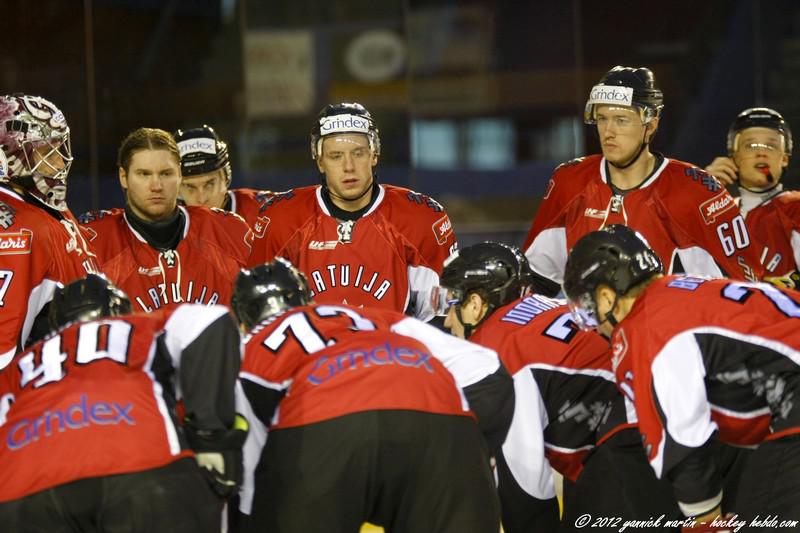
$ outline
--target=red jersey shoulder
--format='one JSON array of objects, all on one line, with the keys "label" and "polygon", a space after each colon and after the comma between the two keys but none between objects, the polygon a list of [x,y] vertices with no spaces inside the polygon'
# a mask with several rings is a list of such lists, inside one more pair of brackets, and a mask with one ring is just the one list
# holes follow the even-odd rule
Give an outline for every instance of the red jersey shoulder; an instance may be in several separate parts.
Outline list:
[{"label": "red jersey shoulder", "polygon": [[[21,198],[9,194],[0,196],[0,256],[31,254],[34,244],[34,235],[39,234],[47,234],[51,229],[59,226],[59,222],[43,210],[25,201]],[[39,239],[36,239],[37,245],[39,245]]]},{"label": "red jersey shoulder", "polygon": [[774,208],[790,221],[793,228],[800,227],[800,191],[785,191],[776,196],[770,203],[774,205]]},{"label": "red jersey shoulder", "polygon": [[544,198],[558,197],[565,204],[575,198],[594,180],[600,180],[600,165],[603,157],[599,155],[592,155],[574,159],[561,164],[554,170]]},{"label": "red jersey shoulder", "polygon": [[125,247],[125,241],[121,237],[127,226],[124,217],[124,210],[120,208],[88,212],[79,216],[78,220],[91,244],[99,256],[101,262],[107,261]]},{"label": "red jersey shoulder", "polygon": [[454,231],[450,220],[443,206],[430,196],[402,187],[390,185],[382,185],[385,196],[377,211],[383,213],[392,223],[405,231],[416,230],[427,237],[426,231],[431,231],[437,243],[443,245],[454,239]]},{"label": "red jersey shoulder", "polygon": [[303,225],[318,209],[317,190],[320,186],[307,186],[274,193],[270,196],[265,197],[259,209],[259,215],[253,226],[253,231],[256,238],[263,238],[268,232],[274,236],[280,236],[286,233],[290,234]]},{"label": "red jersey shoulder", "polygon": [[[734,199],[716,178],[697,166],[678,160],[670,160],[656,184],[664,201],[669,203],[672,209],[683,209],[694,212],[699,211],[699,215],[707,225],[714,224],[720,216],[738,208]],[[674,199],[680,199],[677,203]]]},{"label": "red jersey shoulder", "polygon": [[249,255],[252,242],[252,234],[248,225],[242,217],[235,213],[216,208],[209,208],[201,206],[185,207],[187,214],[188,234],[207,241],[210,240],[219,245],[232,255],[245,255],[240,260],[245,261]]}]

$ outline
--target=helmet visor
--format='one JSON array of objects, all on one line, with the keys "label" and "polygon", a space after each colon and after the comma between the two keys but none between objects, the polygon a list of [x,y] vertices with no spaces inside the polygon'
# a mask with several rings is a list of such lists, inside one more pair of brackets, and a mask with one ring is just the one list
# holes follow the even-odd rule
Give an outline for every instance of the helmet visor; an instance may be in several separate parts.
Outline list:
[{"label": "helmet visor", "polygon": [[438,316],[443,316],[447,314],[450,307],[463,301],[464,291],[457,289],[450,288],[442,286],[433,286],[429,296],[429,301],[433,312]]},{"label": "helmet visor", "polygon": [[577,297],[568,299],[568,305],[574,321],[579,328],[584,331],[588,331],[595,330],[599,324],[596,305],[591,295],[587,293],[583,293]]}]

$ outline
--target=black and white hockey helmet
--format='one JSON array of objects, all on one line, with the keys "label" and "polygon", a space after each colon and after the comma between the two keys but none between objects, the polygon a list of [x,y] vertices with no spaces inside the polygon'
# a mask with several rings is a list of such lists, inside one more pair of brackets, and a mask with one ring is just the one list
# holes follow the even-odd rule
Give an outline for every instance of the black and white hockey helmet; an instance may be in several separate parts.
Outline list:
[{"label": "black and white hockey helmet", "polygon": [[643,123],[647,123],[659,116],[663,107],[663,92],[656,87],[654,75],[650,69],[643,67],[633,67],[615,66],[604,75],[598,83],[592,88],[585,107],[584,120],[585,124],[596,124],[596,106],[601,105],[630,106],[638,109]]},{"label": "black and white hockey helmet", "polygon": [[764,107],[748,108],[741,112],[732,123],[728,131],[727,140],[727,149],[730,156],[738,149],[738,138],[740,133],[745,129],[757,127],[765,128],[777,131],[782,134],[784,143],[783,150],[787,155],[791,155],[793,148],[793,143],[792,134],[788,124],[780,113],[772,109]]},{"label": "black and white hockey helmet", "polygon": [[594,329],[599,323],[595,294],[596,289],[602,284],[611,288],[619,295],[624,295],[633,287],[655,275],[664,273],[662,261],[639,234],[629,227],[619,224],[615,224],[585,235],[578,241],[570,252],[566,265],[563,289],[573,313],[575,320],[582,329]]},{"label": "black and white hockey helmet", "polygon": [[286,309],[309,304],[311,300],[309,287],[305,275],[297,269],[288,261],[279,257],[270,262],[257,266],[249,270],[242,270],[237,276],[231,301],[231,306],[237,319],[248,330],[261,321]]},{"label": "black and white hockey helmet", "polygon": [[526,258],[518,248],[495,242],[482,242],[454,252],[445,262],[439,286],[434,288],[431,294],[431,304],[435,313],[439,315],[446,314],[451,305],[463,302],[469,293],[476,291],[483,297],[491,310],[507,304],[523,295],[533,283],[535,275]]},{"label": "black and white hockey helmet", "polygon": [[213,128],[207,125],[184,130],[179,128],[173,135],[176,141],[180,155],[182,176],[188,177],[210,173],[221,169],[224,170],[225,178],[228,185],[230,184],[232,173],[227,143],[220,138]]},{"label": "black and white hockey helmet", "polygon": [[348,133],[359,133],[367,136],[371,151],[376,155],[380,155],[380,143],[379,132],[370,113],[360,103],[341,103],[328,105],[321,110],[311,132],[311,151],[312,159],[317,160],[322,154],[322,144],[324,137],[330,135]]},{"label": "black and white hockey helmet", "polygon": [[60,211],[67,210],[66,196],[67,178],[73,160],[70,141],[70,130],[63,114],[53,103],[41,97],[18,94],[0,96],[0,182],[9,181],[18,185],[47,206]]},{"label": "black and white hockey helmet", "polygon": [[69,323],[77,321],[88,321],[106,317],[123,315],[131,313],[131,304],[126,294],[103,276],[89,273],[86,277],[57,288],[50,304],[48,314],[51,330],[55,330]]}]

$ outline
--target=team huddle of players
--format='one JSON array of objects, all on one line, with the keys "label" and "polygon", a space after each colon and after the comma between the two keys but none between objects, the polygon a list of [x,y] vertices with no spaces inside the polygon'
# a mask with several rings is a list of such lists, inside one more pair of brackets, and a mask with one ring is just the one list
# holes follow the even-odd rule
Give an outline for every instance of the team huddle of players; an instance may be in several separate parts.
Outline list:
[{"label": "team huddle of players", "polygon": [[[67,177],[72,161],[67,121],[55,105],[39,96],[15,95],[0,97],[0,522],[11,531],[356,531],[367,520],[391,531],[498,532],[572,531],[586,514],[610,519],[592,527],[617,531],[625,521],[664,516],[679,531],[722,531],[725,513],[800,519],[800,418],[794,407],[800,388],[800,295],[793,290],[800,277],[800,202],[779,183],[792,151],[792,134],[780,114],[767,108],[747,109],[734,120],[728,135],[728,157],[717,158],[704,170],[650,150],[664,98],[647,68],[614,67],[591,90],[583,119],[597,130],[603,154],[576,159],[556,168],[523,248],[488,241],[458,251],[452,224],[442,206],[427,195],[376,181],[381,139],[371,114],[359,104],[328,105],[311,128],[311,155],[320,173],[320,184],[280,192],[233,189],[228,147],[209,126],[175,131],[139,127],[122,140],[116,161],[126,206],[74,216],[66,206]],[[564,476],[563,510],[556,499],[554,470]],[[736,184],[737,199],[722,184]]]}]

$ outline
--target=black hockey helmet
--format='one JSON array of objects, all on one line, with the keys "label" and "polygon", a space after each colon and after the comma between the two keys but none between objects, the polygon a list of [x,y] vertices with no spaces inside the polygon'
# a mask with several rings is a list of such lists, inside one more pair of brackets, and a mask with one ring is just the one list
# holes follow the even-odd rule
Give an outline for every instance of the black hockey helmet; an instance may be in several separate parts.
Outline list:
[{"label": "black hockey helmet", "polygon": [[380,154],[380,145],[379,132],[370,113],[360,103],[340,103],[328,105],[321,110],[311,132],[311,157],[316,161],[322,153],[322,141],[325,136],[334,134],[347,133],[361,133],[367,136],[370,148],[376,156]]},{"label": "black hockey helmet", "polygon": [[48,317],[51,329],[56,330],[71,322],[80,321],[88,321],[106,317],[123,315],[131,312],[131,303],[126,294],[103,276],[89,273],[86,277],[57,288],[50,304]]},{"label": "black hockey helmet", "polygon": [[221,140],[213,128],[207,125],[184,130],[179,128],[174,134],[179,150],[181,162],[181,172],[184,177],[188,177],[210,173],[222,169],[225,175],[226,183],[230,184],[232,173],[227,143]]},{"label": "black hockey helmet", "polygon": [[231,307],[239,322],[249,330],[256,324],[268,317],[289,308],[305,305],[311,302],[310,292],[305,275],[297,269],[288,261],[279,257],[270,262],[257,266],[249,270],[242,270],[237,276],[231,301]]},{"label": "black hockey helmet", "polygon": [[655,275],[664,272],[662,261],[638,233],[625,225],[615,224],[584,235],[571,250],[566,264],[563,288],[578,325],[583,329],[592,329],[599,324],[595,299],[595,291],[599,285],[607,285],[619,295],[624,295],[633,287]]},{"label": "black hockey helmet", "polygon": [[431,304],[435,313],[440,315],[446,314],[450,305],[463,301],[470,292],[479,291],[490,307],[487,316],[495,309],[507,304],[521,296],[534,283],[535,275],[526,258],[518,248],[495,242],[482,242],[454,252],[444,263],[444,267],[439,286],[434,288],[431,294]]},{"label": "black hockey helmet", "polygon": [[608,71],[592,89],[584,110],[584,123],[589,124],[596,124],[596,105],[634,106],[638,108],[643,123],[648,123],[654,118],[659,116],[663,106],[663,92],[656,87],[654,75],[650,69],[643,67],[632,67],[616,66]]},{"label": "black hockey helmet", "polygon": [[727,138],[727,147],[729,155],[733,155],[737,148],[738,140],[738,134],[745,129],[757,127],[771,129],[781,133],[784,140],[784,151],[787,155],[791,155],[793,147],[793,143],[792,134],[788,124],[780,113],[772,109],[763,107],[745,109],[738,115],[729,128]]}]

